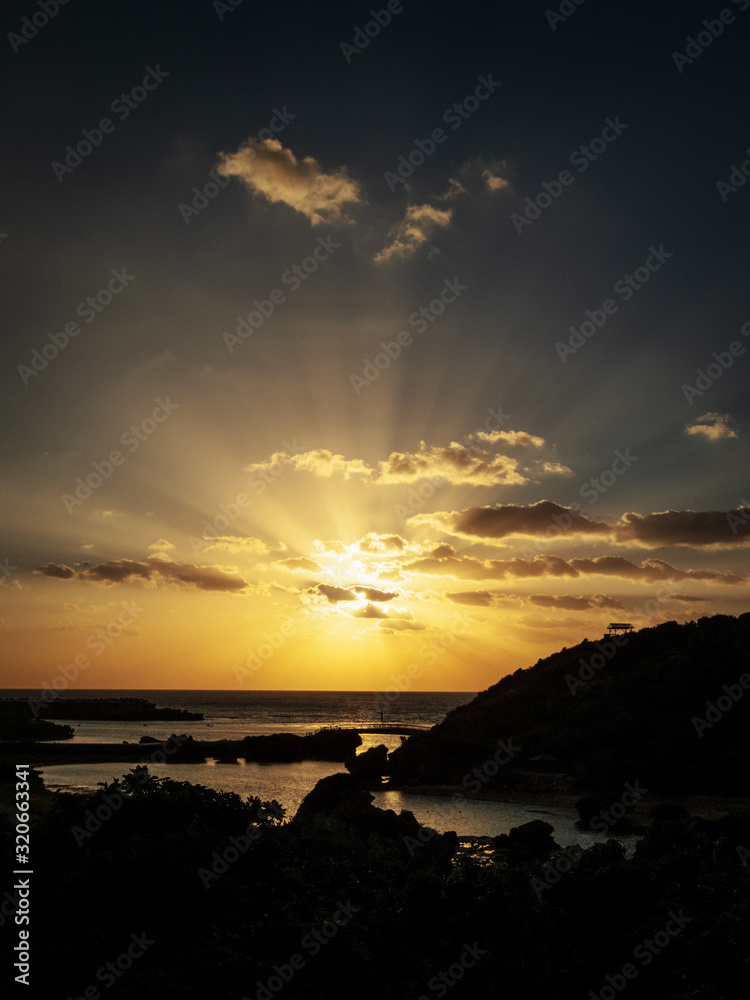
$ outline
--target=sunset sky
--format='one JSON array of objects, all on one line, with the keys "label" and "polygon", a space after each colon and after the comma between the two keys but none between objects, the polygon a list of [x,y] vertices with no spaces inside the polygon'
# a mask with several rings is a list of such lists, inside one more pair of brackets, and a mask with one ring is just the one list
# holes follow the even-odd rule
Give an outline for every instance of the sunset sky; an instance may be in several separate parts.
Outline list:
[{"label": "sunset sky", "polygon": [[148,4],[117,0],[96,6],[68,3],[43,25],[34,2],[6,4],[0,270],[3,282],[0,687],[40,687],[69,672],[71,688],[388,689],[407,680],[412,690],[478,690],[560,648],[602,636],[610,620],[643,625],[748,611],[750,302],[747,297],[750,136],[746,107],[750,2],[583,5],[566,17],[548,16],[544,3],[326,5],[230,3]]}]

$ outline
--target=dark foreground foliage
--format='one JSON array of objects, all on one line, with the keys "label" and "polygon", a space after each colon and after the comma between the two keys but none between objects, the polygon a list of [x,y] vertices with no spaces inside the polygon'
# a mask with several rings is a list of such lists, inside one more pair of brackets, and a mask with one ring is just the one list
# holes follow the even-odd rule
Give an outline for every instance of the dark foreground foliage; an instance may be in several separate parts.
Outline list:
[{"label": "dark foreground foliage", "polygon": [[[437,835],[421,844],[413,815],[375,810],[366,791],[351,775],[335,775],[317,785],[293,822],[284,822],[280,806],[173,780],[149,778],[138,768],[121,783],[86,797],[58,792],[52,808],[37,810],[33,826],[32,996],[125,998],[144,1000],[241,1000],[247,998],[402,1000],[449,995],[452,1000],[564,1000],[599,995],[629,962],[637,974],[626,982],[626,997],[666,1000],[731,1000],[748,997],[750,916],[750,818],[739,816],[711,822],[691,818],[658,821],[630,860],[615,841],[584,851],[571,865],[549,868],[560,851],[521,860],[500,849],[490,864],[452,860],[454,839]],[[151,942],[124,973],[106,971],[126,951],[135,935]],[[655,952],[643,943],[663,931],[673,913],[681,918],[681,930]],[[10,857],[10,826],[4,818],[0,832],[4,857]],[[13,938],[17,930],[6,917],[2,933]],[[633,957],[638,948],[651,959]]]}]

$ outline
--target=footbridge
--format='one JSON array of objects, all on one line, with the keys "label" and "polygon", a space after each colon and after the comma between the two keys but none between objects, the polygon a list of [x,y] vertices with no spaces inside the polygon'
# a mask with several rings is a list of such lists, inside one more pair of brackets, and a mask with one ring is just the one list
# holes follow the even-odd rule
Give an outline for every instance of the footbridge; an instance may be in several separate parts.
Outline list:
[{"label": "footbridge", "polygon": [[367,734],[401,735],[409,736],[427,732],[431,730],[433,726],[419,726],[382,723],[384,724],[365,724],[353,727],[324,727],[309,731],[305,735],[315,735],[319,733],[348,732],[355,732],[360,735]]}]

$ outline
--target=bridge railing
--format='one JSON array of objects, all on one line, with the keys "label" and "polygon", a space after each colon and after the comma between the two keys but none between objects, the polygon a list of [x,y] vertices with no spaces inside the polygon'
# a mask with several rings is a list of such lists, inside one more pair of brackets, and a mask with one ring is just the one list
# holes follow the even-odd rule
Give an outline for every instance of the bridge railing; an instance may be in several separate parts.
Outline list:
[{"label": "bridge railing", "polygon": [[365,723],[360,726],[343,727],[339,726],[329,726],[307,731],[305,735],[309,736],[327,732],[333,732],[386,731],[397,729],[406,732],[426,732],[432,729],[432,726],[418,725],[395,723]]}]

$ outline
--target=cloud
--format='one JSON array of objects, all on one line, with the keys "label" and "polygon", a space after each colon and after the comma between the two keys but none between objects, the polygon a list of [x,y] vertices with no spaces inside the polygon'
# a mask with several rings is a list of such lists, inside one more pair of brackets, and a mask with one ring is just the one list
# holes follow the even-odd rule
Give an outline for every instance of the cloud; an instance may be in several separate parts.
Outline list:
[{"label": "cloud", "polygon": [[600,594],[587,597],[577,597],[570,595],[522,595],[497,591],[479,590],[445,594],[447,598],[455,603],[477,606],[491,607],[510,601],[515,601],[540,607],[571,611],[610,610],[625,611],[625,607],[619,600]]},{"label": "cloud", "polygon": [[545,443],[543,438],[520,431],[500,431],[498,430],[489,432],[479,431],[473,436],[478,440],[491,444],[502,442],[507,445],[513,447],[543,447]]},{"label": "cloud", "polygon": [[544,439],[521,431],[507,431],[468,435],[465,443],[451,442],[448,447],[429,446],[421,440],[418,452],[393,452],[375,468],[360,459],[348,459],[327,449],[316,449],[291,455],[278,452],[263,461],[246,466],[245,472],[270,471],[282,461],[291,468],[325,478],[340,476],[346,480],[358,478],[376,485],[392,485],[400,483],[412,483],[419,480],[441,478],[450,483],[483,486],[528,484],[532,475],[572,475],[571,470],[561,464],[535,459],[525,465],[517,458],[497,453],[479,443],[480,438],[490,446],[501,443],[511,447],[539,449],[545,445]]},{"label": "cloud", "polygon": [[322,541],[315,538],[313,545],[315,552],[322,554],[335,554],[344,555],[348,554],[347,547],[339,540],[334,540]]},{"label": "cloud", "polygon": [[492,606],[495,602],[495,595],[489,591],[484,590],[482,591],[470,591],[449,593],[445,594],[448,599],[455,603],[474,606]]},{"label": "cloud", "polygon": [[544,439],[522,432],[510,431],[468,436],[465,443],[452,442],[448,447],[428,446],[422,441],[417,452],[393,453],[384,461],[379,462],[380,473],[377,482],[383,484],[408,483],[427,478],[441,478],[450,483],[481,486],[502,485],[523,485],[531,482],[530,477],[543,474],[571,474],[571,470],[563,466],[535,460],[528,464],[523,464],[517,458],[493,452],[477,443],[480,438],[491,444],[502,442],[513,447],[543,447]]},{"label": "cloud", "polygon": [[148,547],[150,551],[165,551],[175,549],[175,545],[164,539],[158,539],[157,541]]},{"label": "cloud", "polygon": [[450,178],[449,181],[449,188],[444,194],[435,196],[435,200],[440,201],[450,201],[457,197],[468,194],[469,193],[462,183],[454,178]]},{"label": "cloud", "polygon": [[359,551],[364,553],[376,555],[390,553],[394,551],[403,551],[408,545],[407,541],[400,535],[381,535],[374,532],[371,532],[361,538],[357,544]]},{"label": "cloud", "polygon": [[554,539],[564,537],[600,537],[617,544],[628,545],[639,544],[652,548],[676,546],[695,547],[732,547],[750,543],[750,508],[740,507],[727,512],[715,511],[670,510],[643,515],[628,511],[614,524],[590,519],[573,508],[543,500],[527,506],[510,504],[492,507],[473,507],[458,511],[444,511],[415,515],[407,522],[410,526],[427,525],[457,537],[501,543],[509,537],[528,537]]},{"label": "cloud", "polygon": [[384,611],[372,604],[368,604],[365,608],[357,610],[352,613],[352,617],[358,618],[375,619],[387,619],[390,617]]},{"label": "cloud", "polygon": [[686,425],[685,431],[686,435],[702,435],[711,440],[717,440],[727,438],[736,438],[739,434],[729,426],[730,415],[710,412],[697,418]]},{"label": "cloud", "polygon": [[285,452],[277,452],[273,454],[266,460],[248,465],[244,470],[248,472],[268,471],[278,467],[279,462],[283,461],[287,465],[298,471],[305,471],[320,477],[329,478],[336,474],[341,474],[345,480],[358,476],[369,478],[374,474],[374,470],[369,467],[360,459],[347,460],[344,456],[332,453],[329,449],[316,449],[291,455]]},{"label": "cloud", "polygon": [[568,595],[531,595],[527,600],[533,605],[571,611],[606,610],[625,610],[625,606],[620,601],[605,595],[594,595],[590,597],[576,597]]},{"label": "cloud", "polygon": [[750,508],[738,508],[727,512],[715,511],[671,510],[645,515],[629,512],[624,514],[616,527],[616,540],[625,543],[642,543],[651,547],[685,546],[690,547],[729,547],[750,543]]},{"label": "cloud", "polygon": [[566,560],[550,555],[538,555],[532,560],[518,559],[506,560],[479,560],[474,557],[445,554],[437,549],[427,556],[404,564],[404,570],[417,574],[450,576],[459,579],[482,580],[488,579],[499,580],[508,578],[563,577],[577,578],[582,575],[602,575],[649,583],[664,581],[694,580],[712,583],[733,584],[742,582],[746,579],[728,571],[710,570],[681,570],[662,560],[646,559],[639,565],[619,556],[602,556],[594,558],[577,558]]},{"label": "cloud", "polygon": [[421,442],[417,453],[392,453],[387,460],[379,462],[380,473],[378,481],[383,484],[410,483],[427,478],[442,478],[451,483],[472,483],[476,485],[520,485],[529,481],[518,470],[519,460],[502,455],[493,455],[490,451],[474,446],[467,446],[452,442],[449,447],[426,446],[425,442]]},{"label": "cloud", "polygon": [[456,536],[474,539],[479,538],[490,542],[512,537],[523,537],[592,535],[609,536],[614,532],[614,528],[604,522],[592,521],[572,509],[547,500],[542,500],[527,506],[510,504],[492,507],[474,507],[459,511],[440,512],[416,515],[409,520],[408,524],[428,524]]},{"label": "cloud", "polygon": [[205,550],[216,549],[234,552],[246,552],[256,555],[265,555],[272,551],[284,551],[287,547],[283,545],[275,549],[270,547],[260,539],[249,536],[204,536],[202,540],[206,542]]},{"label": "cloud", "polygon": [[342,601],[356,601],[360,599],[359,597],[353,590],[349,589],[321,583],[307,589],[305,593],[324,597],[331,603],[338,603]]},{"label": "cloud", "polygon": [[316,572],[322,572],[323,568],[319,563],[312,559],[304,556],[300,556],[277,561],[272,565],[281,566],[293,572],[299,571]]},{"label": "cloud", "polygon": [[317,160],[309,156],[299,160],[276,139],[268,139],[234,153],[221,153],[217,171],[224,176],[239,178],[252,192],[265,196],[270,202],[282,202],[308,218],[313,225],[351,221],[346,214],[346,206],[365,203],[360,184],[349,176],[345,168],[340,168],[332,173],[325,173]]},{"label": "cloud", "polygon": [[487,169],[482,172],[482,177],[485,181],[488,190],[494,193],[495,192],[510,188],[511,183],[508,179],[503,177],[498,174],[493,174],[491,170]]},{"label": "cloud", "polygon": [[248,588],[248,581],[220,567],[177,563],[162,554],[155,554],[142,561],[127,559],[113,560],[93,566],[82,564],[83,568],[79,570],[53,564],[39,568],[38,572],[64,579],[76,578],[80,580],[108,585],[137,582],[154,585],[162,583],[186,589],[221,592],[237,592]]},{"label": "cloud", "polygon": [[411,630],[418,631],[422,631],[427,629],[426,625],[420,621],[398,618],[389,617],[379,622],[379,626],[384,632],[388,633]]},{"label": "cloud", "polygon": [[364,596],[367,601],[386,602],[392,600],[399,595],[395,592],[387,592],[376,588],[356,585],[351,587],[351,589]]},{"label": "cloud", "polygon": [[390,231],[389,236],[390,242],[374,257],[375,263],[383,263],[395,255],[404,258],[413,256],[437,229],[449,226],[453,215],[453,209],[439,209],[427,204],[408,206],[403,220]]},{"label": "cloud", "polygon": [[58,564],[51,563],[37,568],[35,572],[54,578],[63,579],[70,579],[76,575],[76,571],[63,564]]}]

